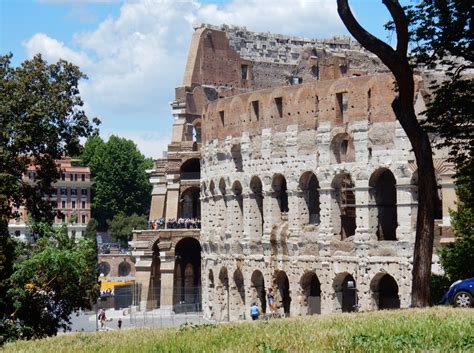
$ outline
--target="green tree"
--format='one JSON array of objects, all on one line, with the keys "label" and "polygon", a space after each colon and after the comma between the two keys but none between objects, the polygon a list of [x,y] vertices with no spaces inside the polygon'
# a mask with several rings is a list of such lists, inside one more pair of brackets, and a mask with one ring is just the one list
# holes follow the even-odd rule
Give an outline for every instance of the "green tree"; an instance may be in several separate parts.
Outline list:
[{"label": "green tree", "polygon": [[49,224],[38,224],[36,228],[40,236],[35,248],[26,259],[17,263],[10,278],[10,286],[6,293],[15,310],[2,320],[2,331],[6,332],[7,338],[12,339],[20,337],[26,339],[55,335],[59,329],[67,330],[70,326],[69,316],[76,308],[90,308],[92,303],[98,298],[97,268],[95,260],[96,249],[92,240],[82,239],[77,242],[68,237],[66,226],[53,229]]},{"label": "green tree", "polygon": [[134,213],[142,215],[148,213],[150,205],[151,189],[146,170],[152,167],[152,161],[144,157],[132,141],[112,135],[106,143],[95,137],[86,142],[83,153],[84,160],[91,169],[94,180],[92,191],[92,215],[98,221],[100,229],[105,229],[108,221],[120,212],[130,216]]},{"label": "green tree", "polygon": [[[86,78],[77,66],[61,60],[54,64],[49,64],[39,55],[22,63],[19,67],[11,67],[12,54],[0,56],[0,320],[7,318],[16,310],[10,298],[5,295],[12,284],[11,276],[16,255],[16,244],[8,234],[8,220],[16,216],[16,207],[25,206],[35,224],[40,221],[52,222],[54,215],[51,205],[42,195],[50,194],[53,184],[59,176],[55,160],[67,155],[77,155],[80,151],[80,139],[91,136],[97,130],[82,110],[83,102],[79,94],[78,84],[80,80]],[[36,166],[37,179],[34,184],[23,181],[22,177],[31,163]],[[98,124],[99,120],[93,119],[94,123]]]},{"label": "green tree", "polygon": [[129,241],[132,239],[132,231],[135,229],[147,229],[147,220],[145,216],[134,214],[128,216],[124,213],[120,212],[113,217],[113,219],[107,221],[109,229],[109,233],[122,245],[127,246]]},{"label": "green tree", "polygon": [[474,276],[474,115],[473,111],[474,101],[474,78],[472,74],[474,55],[474,24],[472,20],[474,12],[474,5],[473,1],[448,0],[425,0],[407,10],[411,19],[411,30],[414,44],[412,54],[415,62],[429,68],[433,68],[437,65],[443,65],[445,76],[431,82],[430,88],[434,93],[425,113],[426,117],[424,125],[427,130],[438,137],[436,147],[448,149],[449,158],[456,168],[455,182],[457,186],[458,208],[451,212],[453,229],[455,233],[455,242],[440,249],[440,261],[449,282]]}]

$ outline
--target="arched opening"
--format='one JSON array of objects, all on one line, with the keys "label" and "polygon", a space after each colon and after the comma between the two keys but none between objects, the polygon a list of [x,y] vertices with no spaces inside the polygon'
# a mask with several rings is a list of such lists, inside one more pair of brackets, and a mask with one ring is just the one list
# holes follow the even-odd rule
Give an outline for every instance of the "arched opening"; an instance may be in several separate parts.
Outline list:
[{"label": "arched opening", "polygon": [[110,272],[111,268],[109,263],[104,261],[99,263],[99,270],[100,276],[107,276]]},{"label": "arched opening", "polygon": [[321,284],[319,281],[318,276],[312,271],[305,273],[301,279],[300,283],[302,292],[304,299],[303,306],[307,308],[306,315],[321,314]]},{"label": "arched opening", "polygon": [[376,232],[378,240],[396,240],[396,230],[398,225],[397,218],[397,202],[396,181],[394,176],[390,170],[386,169],[382,169],[373,173],[369,181],[371,201],[376,204],[370,208],[370,215],[371,223],[376,225]]},{"label": "arched opening", "polygon": [[262,185],[261,180],[255,176],[251,178],[250,187],[251,191],[250,195],[249,210],[248,214],[250,227],[252,231],[251,238],[254,239],[261,239],[263,232],[264,217],[263,216],[263,202]]},{"label": "arched opening", "polygon": [[355,160],[355,151],[352,137],[347,133],[338,134],[332,139],[330,147],[331,151],[331,163],[335,163],[354,162]]},{"label": "arched opening", "polygon": [[398,285],[394,278],[390,275],[385,273],[378,273],[372,280],[370,286],[373,298],[377,307],[379,310],[388,309],[395,309],[400,308],[400,304],[399,291]]},{"label": "arched opening", "polygon": [[336,297],[337,305],[341,310],[343,312],[353,312],[356,310],[357,302],[357,292],[356,283],[352,275],[345,273],[341,273],[336,276],[333,285],[335,292]]},{"label": "arched opening", "polygon": [[[442,200],[442,186],[441,188],[440,183],[441,179],[440,178],[436,173],[437,191],[435,197],[435,203],[434,218],[437,219],[443,219]],[[411,184],[417,187],[415,189],[413,192],[413,197],[414,201],[418,201],[418,186],[419,181],[418,170],[416,170],[413,174]],[[414,216],[416,217],[417,212],[414,212]]]},{"label": "arched opening", "polygon": [[217,307],[221,309],[217,311],[217,320],[225,320],[230,321],[230,313],[229,300],[230,302],[229,293],[229,280],[227,268],[223,266],[219,273],[219,284],[217,288]]},{"label": "arched opening", "polygon": [[[190,218],[190,219],[194,218],[198,219],[201,217],[200,194],[200,189],[197,187],[189,187],[181,194],[180,203],[180,218]],[[189,222],[188,224],[189,228],[190,226]]]},{"label": "arched opening", "polygon": [[231,306],[236,309],[236,319],[243,319],[246,313],[245,300],[245,291],[244,280],[243,275],[240,269],[236,269],[233,275],[234,287],[232,293],[232,300],[235,304]]},{"label": "arched opening", "polygon": [[304,274],[302,277],[300,282],[304,300],[303,307],[304,305],[307,309],[306,315],[312,315],[321,313],[321,291],[319,279],[315,273],[311,271]]},{"label": "arched opening", "polygon": [[120,263],[118,267],[118,273],[120,277],[125,277],[129,275],[130,275],[131,269],[131,267],[129,263],[125,261],[124,261]]},{"label": "arched opening", "polygon": [[252,274],[251,279],[251,284],[253,289],[252,294],[252,302],[258,302],[261,309],[261,312],[266,313],[266,291],[265,287],[263,274],[259,270],[255,270]]},{"label": "arched opening", "polygon": [[190,311],[201,311],[201,247],[198,241],[193,238],[184,238],[176,244],[175,253],[175,264],[174,287],[174,298],[173,302],[176,310],[181,311],[185,310]]},{"label": "arched opening", "polygon": [[302,175],[300,179],[300,187],[304,200],[304,206],[301,213],[303,218],[303,224],[320,224],[320,208],[319,187],[319,183],[315,175],[311,172],[307,172]]},{"label": "arched opening", "polygon": [[243,170],[243,164],[241,150],[240,143],[235,143],[237,144],[233,144],[231,148],[231,155],[237,172],[242,172]]},{"label": "arched opening", "polygon": [[342,240],[354,235],[356,228],[356,205],[354,185],[350,175],[348,173],[344,173],[337,176],[336,177],[333,182],[333,201],[335,201],[333,209],[333,224],[335,229],[338,230]]},{"label": "arched opening", "polygon": [[193,125],[193,141],[197,143],[201,143],[201,124],[202,123],[198,122],[194,124]]},{"label": "arched opening", "polygon": [[199,158],[190,158],[181,165],[180,172],[180,176],[181,180],[199,180],[200,178],[200,162]]},{"label": "arched opening", "polygon": [[232,207],[233,205],[232,212],[234,220],[231,224],[233,224],[232,234],[236,236],[234,237],[239,240],[243,237],[243,203],[242,186],[239,181],[235,181],[232,186],[233,200]]},{"label": "arched opening", "polygon": [[160,307],[161,285],[161,268],[160,253],[159,249],[155,244],[153,253],[152,260],[150,275],[150,280],[148,292],[147,303],[147,308],[152,309]]},{"label": "arched opening", "polygon": [[278,308],[282,307],[284,312],[285,316],[290,316],[290,305],[291,301],[289,283],[288,277],[284,271],[280,271],[276,274],[275,281],[275,292],[278,296],[276,299],[276,303]]},{"label": "arched opening", "polygon": [[289,209],[288,200],[287,185],[286,180],[284,176],[280,174],[276,174],[273,178],[272,182],[272,186],[274,193],[273,192],[274,197],[278,204],[279,209],[282,214],[288,213]]}]

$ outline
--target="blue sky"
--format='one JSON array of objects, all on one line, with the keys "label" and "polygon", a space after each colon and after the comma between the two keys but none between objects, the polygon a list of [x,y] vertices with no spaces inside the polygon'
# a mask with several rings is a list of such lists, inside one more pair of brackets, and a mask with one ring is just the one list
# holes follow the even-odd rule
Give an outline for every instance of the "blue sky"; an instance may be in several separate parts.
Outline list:
[{"label": "blue sky", "polygon": [[[219,1],[197,0],[136,0],[128,1],[106,0],[0,0],[0,50],[2,54],[12,51],[14,66],[40,51],[49,62],[64,58],[77,64],[90,78],[80,84],[81,94],[86,104],[86,110],[90,117],[97,116],[102,120],[101,133],[104,138],[114,134],[134,140],[145,155],[154,158],[160,157],[170,139],[173,119],[169,105],[173,98],[175,86],[179,85],[182,79],[188,47],[195,23],[203,22],[218,25],[223,23],[245,26],[250,30],[267,31],[289,35],[321,38],[347,33],[337,15],[335,0],[233,0]],[[382,27],[390,16],[380,0],[351,0],[351,5],[361,23],[370,31],[386,41],[387,36]]]}]

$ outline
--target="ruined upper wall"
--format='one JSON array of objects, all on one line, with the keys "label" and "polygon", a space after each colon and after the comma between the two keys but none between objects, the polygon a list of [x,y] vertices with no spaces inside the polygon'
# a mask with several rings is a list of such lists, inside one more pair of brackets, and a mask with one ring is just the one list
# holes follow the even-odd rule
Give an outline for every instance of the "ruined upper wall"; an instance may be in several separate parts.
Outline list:
[{"label": "ruined upper wall", "polygon": [[202,25],[194,32],[191,44],[183,82],[183,86],[190,87],[197,85],[210,85],[223,92],[218,96],[229,96],[227,89],[235,89],[232,95],[252,90],[286,85],[314,80],[328,80],[342,77],[361,76],[374,73],[387,72],[386,67],[373,55],[362,49],[359,44],[349,37],[344,36],[334,37],[330,39],[313,39],[293,37],[267,33],[251,32],[243,27]]}]

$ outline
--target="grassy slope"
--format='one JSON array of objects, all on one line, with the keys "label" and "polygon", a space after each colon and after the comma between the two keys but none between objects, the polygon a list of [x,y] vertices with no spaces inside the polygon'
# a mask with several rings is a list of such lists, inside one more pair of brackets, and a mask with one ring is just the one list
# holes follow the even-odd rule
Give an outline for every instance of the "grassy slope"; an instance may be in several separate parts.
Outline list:
[{"label": "grassy slope", "polygon": [[118,332],[74,334],[34,341],[8,344],[4,347],[5,352],[134,352],[277,352],[324,352],[328,351],[357,352],[427,351],[434,352],[452,352],[467,351],[474,352],[474,310],[445,308],[420,310],[408,309],[399,311],[352,314],[339,314],[290,319],[281,319],[268,322],[252,322],[184,327],[177,329],[132,329]]}]

